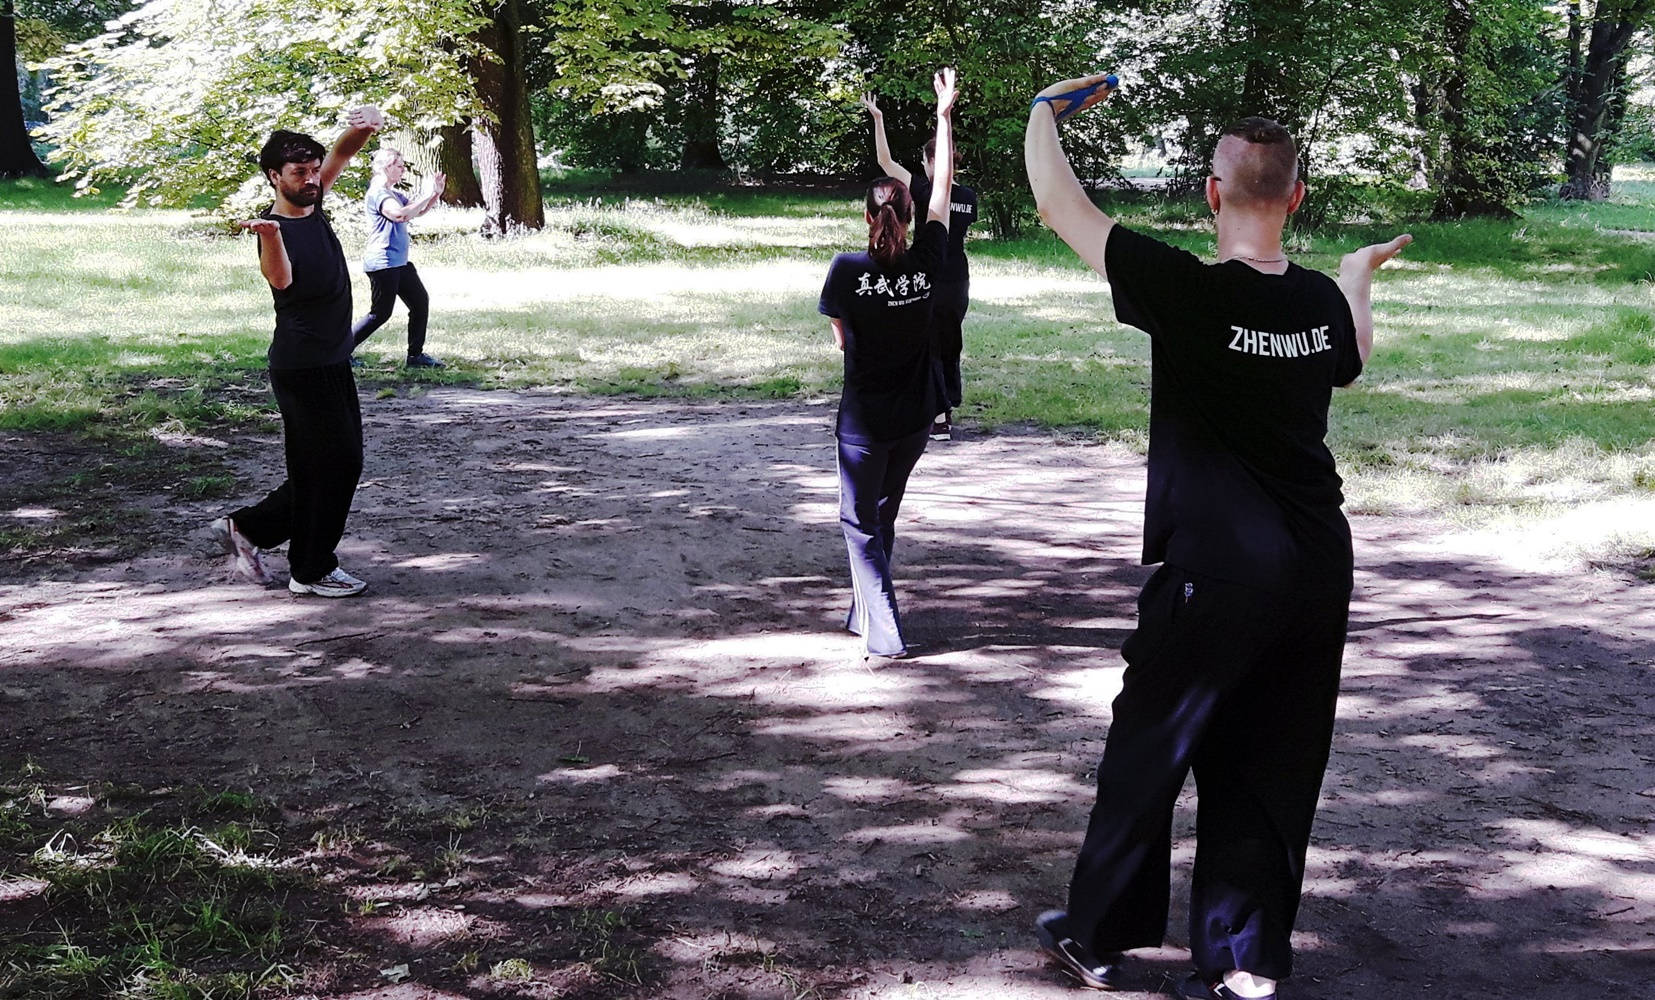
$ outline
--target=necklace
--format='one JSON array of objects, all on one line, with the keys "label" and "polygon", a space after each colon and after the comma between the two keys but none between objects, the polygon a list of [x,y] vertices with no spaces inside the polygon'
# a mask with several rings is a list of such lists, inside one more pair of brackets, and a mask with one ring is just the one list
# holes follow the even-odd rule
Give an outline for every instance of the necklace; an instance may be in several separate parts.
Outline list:
[{"label": "necklace", "polygon": [[1248,255],[1238,255],[1226,258],[1225,263],[1231,260],[1240,259],[1247,260],[1259,263],[1269,264],[1274,263],[1284,263],[1288,261],[1285,255],[1272,258],[1265,258]]}]

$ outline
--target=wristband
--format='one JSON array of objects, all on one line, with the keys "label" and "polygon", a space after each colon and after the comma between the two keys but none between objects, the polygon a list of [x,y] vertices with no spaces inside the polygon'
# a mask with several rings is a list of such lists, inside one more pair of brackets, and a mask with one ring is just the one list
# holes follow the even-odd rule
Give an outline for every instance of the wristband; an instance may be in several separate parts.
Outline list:
[{"label": "wristband", "polygon": [[1031,103],[1030,108],[1031,112],[1039,103],[1050,103],[1061,100],[1069,102],[1068,106],[1060,112],[1054,108],[1054,121],[1060,121],[1079,111],[1083,103],[1101,88],[1112,90],[1118,86],[1119,81],[1117,75],[1109,74],[1102,80],[1092,85],[1062,94],[1036,97]]}]

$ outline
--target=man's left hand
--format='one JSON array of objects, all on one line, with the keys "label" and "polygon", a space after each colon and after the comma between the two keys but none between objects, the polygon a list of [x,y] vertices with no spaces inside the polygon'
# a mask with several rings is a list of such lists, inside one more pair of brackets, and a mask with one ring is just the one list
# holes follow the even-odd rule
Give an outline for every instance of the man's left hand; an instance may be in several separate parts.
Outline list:
[{"label": "man's left hand", "polygon": [[1342,257],[1339,269],[1341,275],[1362,276],[1364,273],[1370,275],[1402,251],[1414,238],[1409,234],[1402,234],[1387,242],[1370,245],[1354,251]]},{"label": "man's left hand", "polygon": [[384,127],[384,115],[378,108],[372,105],[364,105],[353,109],[347,114],[347,123],[350,128],[366,130],[370,132],[376,132]]}]

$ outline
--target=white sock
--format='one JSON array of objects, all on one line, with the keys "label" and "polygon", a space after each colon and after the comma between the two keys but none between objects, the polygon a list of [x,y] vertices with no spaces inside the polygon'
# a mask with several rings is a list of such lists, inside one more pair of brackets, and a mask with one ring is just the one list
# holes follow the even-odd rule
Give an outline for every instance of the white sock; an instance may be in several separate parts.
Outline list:
[{"label": "white sock", "polygon": [[1229,970],[1224,973],[1223,983],[1240,998],[1259,998],[1274,995],[1277,981],[1239,970]]}]

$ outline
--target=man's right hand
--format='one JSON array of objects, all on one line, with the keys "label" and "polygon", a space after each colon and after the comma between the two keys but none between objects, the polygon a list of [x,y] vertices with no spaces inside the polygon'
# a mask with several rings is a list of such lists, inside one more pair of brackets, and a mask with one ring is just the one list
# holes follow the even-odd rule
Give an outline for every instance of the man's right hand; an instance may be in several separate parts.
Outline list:
[{"label": "man's right hand", "polygon": [[260,236],[280,236],[280,224],[274,220],[261,218],[259,219],[245,220],[237,223],[238,227]]},{"label": "man's right hand", "polygon": [[860,101],[873,118],[878,118],[882,117],[882,111],[878,106],[875,96],[870,92],[866,92],[861,95]]}]

